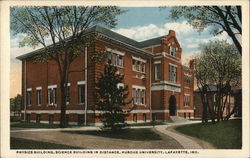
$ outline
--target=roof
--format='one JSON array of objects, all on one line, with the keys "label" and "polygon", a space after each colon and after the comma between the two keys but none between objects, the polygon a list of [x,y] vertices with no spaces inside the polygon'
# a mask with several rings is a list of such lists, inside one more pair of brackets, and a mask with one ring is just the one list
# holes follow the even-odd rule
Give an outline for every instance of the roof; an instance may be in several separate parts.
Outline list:
[{"label": "roof", "polygon": [[[131,49],[137,49],[138,52],[141,53],[145,54],[149,56],[153,56],[153,53],[142,49],[141,48],[152,45],[159,44],[160,44],[161,40],[163,37],[163,36],[148,40],[140,42],[134,40],[124,36],[115,32],[100,26],[96,25],[96,26],[90,28],[85,31],[84,35],[86,35],[90,33],[98,33],[118,42],[128,45],[130,48]],[[39,54],[46,48],[42,48],[31,52],[17,57],[17,59],[21,59],[20,60],[34,56]],[[47,47],[51,47],[53,45],[51,45]]]},{"label": "roof", "polygon": [[159,37],[147,40],[141,42],[140,41],[138,46],[141,48],[143,48],[154,45],[161,44],[161,42],[164,37],[165,36],[161,36]]}]

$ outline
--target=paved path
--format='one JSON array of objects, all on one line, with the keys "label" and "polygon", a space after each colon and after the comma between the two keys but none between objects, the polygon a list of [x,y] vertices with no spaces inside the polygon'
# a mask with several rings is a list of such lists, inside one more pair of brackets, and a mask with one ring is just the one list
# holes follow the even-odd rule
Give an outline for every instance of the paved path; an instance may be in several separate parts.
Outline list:
[{"label": "paved path", "polygon": [[185,149],[202,149],[202,148],[198,143],[187,137],[178,133],[172,131],[167,129],[167,126],[163,125],[162,126],[158,126],[154,127],[157,128],[155,129],[162,133],[171,137],[178,141],[184,148]]},{"label": "paved path", "polygon": [[[178,125],[198,123],[201,121],[186,121],[188,122],[173,123],[169,123],[166,125],[157,125],[153,130],[163,138],[163,140],[151,141],[135,141],[120,139],[115,139],[95,136],[75,134],[64,132],[62,131],[80,131],[97,130],[101,129],[97,127],[84,127],[68,128],[60,129],[62,128],[50,129],[26,129],[12,128],[11,133],[11,137],[16,137],[35,140],[42,141],[50,142],[68,145],[86,148],[91,149],[183,149],[181,148],[188,149],[202,149],[202,147],[195,141],[184,135],[174,131],[170,129],[174,126]],[[152,128],[149,126],[138,126],[133,128]]]},{"label": "paved path", "polygon": [[[156,130],[151,128],[153,130],[158,134],[161,136],[162,140],[141,141],[137,141],[121,139],[116,139],[97,136],[79,134],[75,134],[61,131],[61,129],[54,129],[50,129],[46,131],[44,130],[16,130],[11,132],[11,137],[14,137],[34,140],[39,141],[48,142],[67,145],[72,146],[74,146],[86,149],[183,149],[183,146],[174,139],[157,131]],[[68,130],[62,129],[66,131]],[[89,130],[91,129],[90,127]],[[76,129],[79,130],[81,129]]]}]

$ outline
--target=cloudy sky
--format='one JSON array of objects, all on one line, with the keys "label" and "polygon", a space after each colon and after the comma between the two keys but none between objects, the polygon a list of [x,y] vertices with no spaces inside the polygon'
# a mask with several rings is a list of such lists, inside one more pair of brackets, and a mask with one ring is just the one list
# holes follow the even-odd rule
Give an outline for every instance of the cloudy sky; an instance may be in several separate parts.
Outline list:
[{"label": "cloudy sky", "polygon": [[[205,29],[203,32],[199,33],[187,24],[186,20],[184,19],[177,21],[172,21],[166,18],[168,17],[170,8],[168,8],[161,10],[157,7],[131,7],[129,8],[123,8],[128,11],[124,14],[118,17],[118,25],[112,30],[114,31],[128,37],[138,41],[141,41],[161,36],[166,35],[170,29],[175,30],[177,38],[182,48],[182,52],[183,56],[182,62],[186,65],[187,60],[199,52],[199,44],[207,42],[210,40],[220,39],[219,40],[225,39],[231,43],[231,42],[226,33],[224,33],[218,36],[214,36],[209,33],[210,28]],[[11,36],[11,86],[11,97],[16,96],[16,94],[21,93],[21,62],[14,58],[16,57],[34,50],[33,48],[25,47],[19,48],[19,42],[25,35],[20,34],[16,36]]]}]

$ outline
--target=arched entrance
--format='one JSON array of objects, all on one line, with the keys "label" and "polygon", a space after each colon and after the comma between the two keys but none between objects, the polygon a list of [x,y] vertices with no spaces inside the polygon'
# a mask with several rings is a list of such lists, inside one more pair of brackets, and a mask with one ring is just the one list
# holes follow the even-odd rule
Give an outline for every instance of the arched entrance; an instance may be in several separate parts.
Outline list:
[{"label": "arched entrance", "polygon": [[174,95],[171,95],[169,101],[169,108],[170,116],[175,116],[176,114],[176,99]]}]

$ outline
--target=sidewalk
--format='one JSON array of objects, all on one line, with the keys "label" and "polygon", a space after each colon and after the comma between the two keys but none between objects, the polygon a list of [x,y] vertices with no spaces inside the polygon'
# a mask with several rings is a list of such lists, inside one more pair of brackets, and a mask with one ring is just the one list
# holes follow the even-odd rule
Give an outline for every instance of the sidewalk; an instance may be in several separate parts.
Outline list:
[{"label": "sidewalk", "polygon": [[156,130],[158,130],[160,132],[173,138],[181,144],[184,148],[185,149],[203,149],[199,144],[191,139],[186,137],[186,136],[173,132],[167,129],[167,128],[171,126],[163,125],[159,125],[161,126],[155,126]]}]

